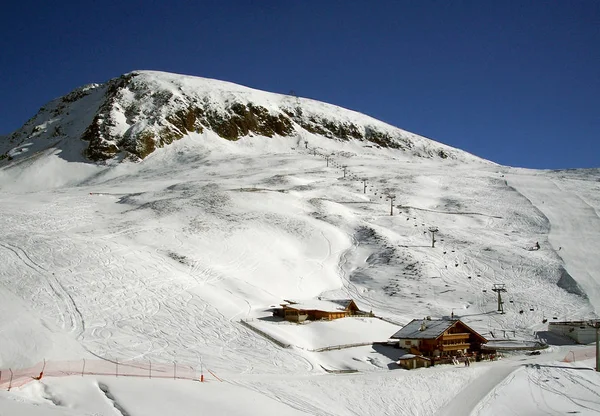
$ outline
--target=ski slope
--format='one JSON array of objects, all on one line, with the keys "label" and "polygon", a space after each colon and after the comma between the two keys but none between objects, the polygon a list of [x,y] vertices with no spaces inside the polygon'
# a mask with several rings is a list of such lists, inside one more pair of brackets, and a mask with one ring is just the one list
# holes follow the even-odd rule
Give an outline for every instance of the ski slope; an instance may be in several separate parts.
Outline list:
[{"label": "ski slope", "polygon": [[[512,169],[481,161],[443,161],[411,156],[401,151],[374,148],[357,141],[342,143],[307,134],[293,138],[250,137],[229,143],[209,131],[188,136],[150,155],[142,164],[93,165],[61,159],[59,150],[35,154],[0,169],[0,310],[5,317],[0,324],[0,369],[24,367],[46,360],[106,359],[203,363],[226,382],[197,385],[184,382],[99,378],[41,380],[0,396],[0,412],[25,414],[76,414],[106,412],[107,396],[99,384],[107,387],[129,414],[166,414],[159,401],[173,399],[182,415],[203,405],[216,414],[255,414],[269,412],[324,415],[383,414],[434,414],[453,402],[462,413],[494,414],[510,400],[502,395],[479,404],[510,373],[526,384],[534,378],[531,367],[520,371],[520,356],[510,358],[510,363],[482,363],[466,369],[447,366],[408,372],[392,368],[399,352],[367,346],[324,352],[313,351],[328,346],[384,340],[413,318],[456,316],[488,338],[532,339],[547,327],[542,321],[597,317],[600,261],[591,251],[597,246],[600,174],[594,171],[559,172]],[[271,308],[286,299],[309,300],[320,297],[328,299],[353,298],[361,309],[386,319],[373,324],[364,318],[302,325],[280,325],[269,320]],[[525,362],[554,366],[547,371],[562,371],[557,363],[575,346],[559,348]],[[599,384],[597,376],[575,372],[565,394],[576,396],[587,386]],[[239,323],[244,319],[292,347],[284,349]],[[506,284],[505,315],[497,314],[494,283]],[[532,407],[511,408],[517,415],[547,406],[540,401]],[[488,372],[496,374],[490,386],[476,382]],[[438,227],[435,249],[431,247],[430,226]],[[359,370],[352,374],[328,374],[325,370]],[[516,393],[500,384],[499,391],[513,398]],[[391,216],[389,194],[396,195]],[[465,388],[481,384],[475,395]],[[585,414],[585,406],[575,403],[573,408]],[[539,241],[541,250],[527,250]],[[328,166],[322,155],[332,155]]]},{"label": "ski slope", "polygon": [[599,197],[600,185],[598,175],[589,175],[583,172],[571,171],[557,172],[552,175],[544,175],[533,172],[526,174],[510,175],[509,182],[514,186],[536,206],[549,220],[552,226],[548,238],[551,248],[556,251],[565,264],[567,270],[586,294],[597,313],[600,309],[600,288],[598,284],[596,264],[593,259],[596,255],[597,249],[600,245],[600,237],[597,232],[600,226],[600,201]]}]

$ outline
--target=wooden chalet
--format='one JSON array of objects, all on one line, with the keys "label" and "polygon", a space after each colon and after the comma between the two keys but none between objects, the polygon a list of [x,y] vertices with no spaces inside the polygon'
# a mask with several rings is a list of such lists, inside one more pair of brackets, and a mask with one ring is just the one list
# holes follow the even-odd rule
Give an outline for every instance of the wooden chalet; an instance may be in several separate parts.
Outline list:
[{"label": "wooden chalet", "polygon": [[319,299],[301,303],[286,300],[286,303],[280,304],[281,308],[277,308],[273,310],[273,315],[281,317],[289,321],[300,322],[307,320],[331,320],[356,315],[365,315],[365,313],[359,310],[356,304],[352,299],[330,300],[323,300]]},{"label": "wooden chalet", "polygon": [[418,320],[415,319],[391,336],[391,339],[398,339],[400,348],[409,350],[411,354],[428,357],[445,357],[467,355],[479,353],[483,344],[487,343],[486,339],[478,333],[459,320],[430,320],[432,319]]}]

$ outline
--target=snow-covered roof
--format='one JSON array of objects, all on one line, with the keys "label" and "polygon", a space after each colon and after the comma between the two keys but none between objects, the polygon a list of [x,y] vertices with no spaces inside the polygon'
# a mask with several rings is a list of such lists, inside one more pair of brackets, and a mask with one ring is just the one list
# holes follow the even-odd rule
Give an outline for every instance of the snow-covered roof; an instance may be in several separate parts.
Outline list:
[{"label": "snow-covered roof", "polygon": [[[455,324],[458,320],[427,320],[415,319],[391,336],[391,338],[402,339],[434,339],[440,336],[445,331]],[[423,323],[425,327],[424,330],[420,330]]]},{"label": "snow-covered roof", "polygon": [[337,300],[330,300],[312,299],[299,302],[295,302],[284,305],[289,308],[301,310],[318,310],[328,312],[336,312],[345,311],[348,306],[352,301],[351,299]]},{"label": "snow-covered roof", "polygon": [[596,320],[592,319],[591,320],[585,321],[567,321],[551,322],[550,321],[549,326],[565,326],[580,327],[584,327],[588,326],[593,327],[600,325],[600,320]]},{"label": "snow-covered roof", "polygon": [[352,299],[340,299],[336,300],[331,300],[331,302],[333,302],[345,308],[348,308],[353,301]]}]

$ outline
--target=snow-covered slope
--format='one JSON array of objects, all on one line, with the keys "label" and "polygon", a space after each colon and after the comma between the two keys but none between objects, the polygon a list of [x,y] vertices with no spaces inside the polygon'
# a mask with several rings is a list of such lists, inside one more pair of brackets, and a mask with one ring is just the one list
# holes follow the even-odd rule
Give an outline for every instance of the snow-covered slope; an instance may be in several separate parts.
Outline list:
[{"label": "snow-covered slope", "polygon": [[[16,139],[0,171],[0,309],[5,318],[0,324],[0,369],[29,366],[44,360],[103,360],[201,363],[227,382],[224,389],[252,414],[272,408],[285,414],[433,414],[450,401],[456,409],[462,388],[472,382],[480,399],[495,385],[481,383],[488,373],[500,382],[519,362],[510,367],[437,368],[408,374],[392,368],[401,351],[379,345],[320,352],[323,347],[384,340],[413,318],[457,316],[487,337],[530,340],[546,331],[545,321],[594,317],[600,308],[598,260],[591,248],[598,247],[599,173],[594,170],[568,172],[534,171],[502,167],[337,107],[300,99],[303,114],[388,132],[397,146],[382,146],[361,138],[344,140],[304,129],[289,115],[295,133],[270,137],[252,131],[237,140],[228,140],[201,122],[202,129],[186,129],[182,138],[148,153],[140,164],[119,158],[96,165],[78,156],[90,148],[76,136],[59,138],[57,145],[45,136],[55,123],[49,115],[37,138]],[[122,102],[136,79],[173,93],[171,104],[188,97],[221,97],[211,108],[225,108],[234,101],[263,106],[275,117],[290,97],[262,93],[225,83],[171,75],[143,72],[130,75],[128,87],[108,107],[103,103],[110,85],[85,87],[74,103],[84,103],[90,112],[75,113],[69,102],[58,112],[63,129],[83,134],[100,114],[108,114]],[[311,301],[319,297],[327,299],[353,298],[361,308],[381,318],[346,318],[331,323],[285,324],[272,321],[270,309],[286,299]],[[125,132],[159,128],[150,121],[142,94],[137,115],[98,131],[125,153]],[[77,400],[71,385],[56,381],[21,391],[27,403],[45,403],[49,397],[100,413]],[[161,390],[158,385],[100,379],[132,409],[145,407],[134,399],[146,388]],[[496,313],[495,283],[506,284],[505,315]],[[104,397],[93,380],[78,384],[82,396]],[[0,409],[12,409],[14,396],[0,395]],[[354,375],[327,375],[323,369],[358,370]],[[545,360],[561,359],[569,350],[554,349]],[[479,407],[493,415],[493,400]],[[428,230],[437,226],[435,249]],[[195,91],[178,96],[174,86]],[[256,395],[269,398],[252,408]],[[21,131],[42,124],[39,118]],[[271,337],[274,342],[250,329],[255,328]],[[477,403],[461,407],[467,414]],[[166,113],[156,117],[156,122],[167,120]],[[529,251],[537,240],[542,249]],[[205,400],[211,410],[219,405]]]}]

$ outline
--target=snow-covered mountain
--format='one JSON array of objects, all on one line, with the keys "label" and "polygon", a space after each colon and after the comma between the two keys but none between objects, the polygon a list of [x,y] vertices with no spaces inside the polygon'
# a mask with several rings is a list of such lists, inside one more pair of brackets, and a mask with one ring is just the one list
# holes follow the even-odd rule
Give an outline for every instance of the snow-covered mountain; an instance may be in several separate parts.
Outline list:
[{"label": "snow-covered mountain", "polygon": [[[489,339],[533,340],[546,337],[547,321],[596,317],[600,306],[600,261],[595,253],[600,245],[600,175],[598,170],[538,171],[500,166],[351,111],[310,100],[262,92],[222,82],[155,72],[135,72],[100,85],[88,85],[48,104],[32,120],[1,143],[0,176],[0,370],[29,366],[46,360],[60,370],[67,364],[98,361],[109,367],[126,361],[202,365],[227,382],[211,378],[205,390],[165,381],[105,378],[45,379],[14,393],[0,392],[0,413],[34,415],[51,407],[55,415],[113,412],[112,400],[131,414],[166,415],[164,403],[173,403],[181,415],[203,406],[216,414],[262,414],[267,413],[331,415],[378,414],[433,414],[448,406],[456,414],[502,414],[507,407],[515,414],[544,413],[548,408],[581,411],[592,405],[600,380],[589,374],[565,374],[567,365],[522,367],[522,363],[544,363],[562,359],[577,346],[553,346],[538,358],[521,356],[465,368],[442,366],[410,373],[393,368],[401,350],[366,343],[385,340],[411,319],[457,316]],[[274,322],[270,309],[287,299],[309,302],[320,299],[354,299],[360,308],[379,318],[358,317],[299,325]],[[522,413],[513,411],[520,401],[502,380],[512,372],[522,391],[539,399]],[[497,283],[505,284],[504,314],[497,313],[497,297],[490,289]],[[325,370],[357,370],[355,374],[328,374]],[[437,227],[435,248],[431,247],[430,227]],[[350,344],[356,347],[322,351],[328,347]],[[573,403],[572,396],[583,397],[581,407]]]},{"label": "snow-covered mountain", "polygon": [[354,140],[380,147],[403,150],[415,156],[472,160],[472,156],[452,148],[394,127],[362,114],[313,100],[265,92],[222,81],[151,71],[136,71],[111,80],[103,84],[92,84],[79,88],[47,104],[20,129],[10,135],[9,142],[3,141],[0,154],[14,158],[25,151],[38,151],[52,147],[63,149],[67,144],[62,141],[83,140],[83,154],[91,161],[103,161],[119,157],[127,157],[133,160],[143,159],[156,150],[191,133],[202,133],[206,130],[212,131],[222,138],[233,141],[252,136],[277,137],[296,137],[306,131],[342,142]]}]

